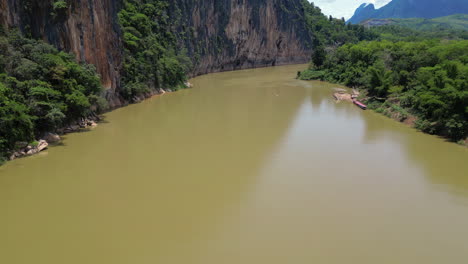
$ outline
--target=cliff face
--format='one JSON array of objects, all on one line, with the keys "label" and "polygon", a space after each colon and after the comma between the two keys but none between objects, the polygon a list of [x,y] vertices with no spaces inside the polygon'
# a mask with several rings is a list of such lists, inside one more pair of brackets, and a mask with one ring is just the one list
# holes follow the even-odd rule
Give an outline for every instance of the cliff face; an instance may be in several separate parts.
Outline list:
[{"label": "cliff face", "polygon": [[187,39],[182,46],[186,47],[194,59],[195,68],[193,74],[196,75],[211,72],[296,63],[306,62],[310,59],[311,39],[306,29],[302,4],[295,0],[222,0],[190,1],[178,0],[173,3],[172,10],[179,8],[186,19],[181,26],[190,29],[183,39]]},{"label": "cliff face", "polygon": [[74,0],[68,1],[68,8],[60,11],[55,11],[52,6],[51,1],[35,0],[0,0],[1,11],[0,18],[1,23],[10,27],[18,27],[24,32],[35,38],[42,39],[61,50],[74,53],[79,61],[85,61],[96,66],[98,72],[101,76],[102,83],[109,94],[108,98],[112,105],[118,104],[119,99],[113,96],[119,85],[122,51],[120,37],[120,31],[117,21],[117,16],[119,1],[111,0]]},{"label": "cliff face", "polygon": [[[179,37],[178,41],[181,48],[186,48],[194,63],[193,76],[210,72],[276,65],[307,62],[310,58],[311,46],[311,38],[305,26],[303,10],[300,0],[175,0],[170,2],[170,13],[178,13],[179,21],[174,21],[174,30]],[[117,18],[117,14],[122,4],[120,0],[68,0],[66,9],[55,10],[50,0],[0,0],[0,23],[9,27],[18,27],[24,32],[35,38],[40,38],[62,50],[74,53],[78,59],[95,65],[102,78],[102,82],[108,93],[108,98],[113,106],[119,105],[120,99],[116,95],[120,85],[120,73],[122,61],[122,37]]]}]

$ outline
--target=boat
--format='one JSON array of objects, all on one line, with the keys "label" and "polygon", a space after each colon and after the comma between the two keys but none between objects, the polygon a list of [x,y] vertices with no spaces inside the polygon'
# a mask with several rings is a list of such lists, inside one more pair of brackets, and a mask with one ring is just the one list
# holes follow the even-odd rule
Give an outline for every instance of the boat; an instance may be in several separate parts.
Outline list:
[{"label": "boat", "polygon": [[367,109],[367,106],[361,102],[357,100],[353,100],[353,103],[362,109],[365,110]]}]

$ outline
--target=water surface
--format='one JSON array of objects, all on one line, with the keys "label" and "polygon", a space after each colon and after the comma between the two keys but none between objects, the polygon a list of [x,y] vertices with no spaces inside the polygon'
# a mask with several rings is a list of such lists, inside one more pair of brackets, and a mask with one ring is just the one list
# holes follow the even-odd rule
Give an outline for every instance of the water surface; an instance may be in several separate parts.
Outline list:
[{"label": "water surface", "polygon": [[335,103],[331,96],[333,84],[294,80],[296,72],[307,66],[297,65],[204,75],[193,80],[194,89],[163,95],[106,114],[106,121],[93,131],[68,135],[62,144],[36,156],[11,162],[0,168],[0,263],[17,264],[134,264],[153,263],[176,264],[212,264],[357,263],[362,264],[435,263],[466,264],[468,259],[468,149],[422,133],[370,111],[363,111],[349,103]]}]

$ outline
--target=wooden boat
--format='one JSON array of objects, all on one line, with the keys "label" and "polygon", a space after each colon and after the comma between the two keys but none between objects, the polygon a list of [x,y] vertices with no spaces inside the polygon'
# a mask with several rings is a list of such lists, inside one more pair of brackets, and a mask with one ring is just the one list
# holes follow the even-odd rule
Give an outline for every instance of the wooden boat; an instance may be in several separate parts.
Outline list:
[{"label": "wooden boat", "polygon": [[367,106],[361,102],[357,100],[353,100],[353,103],[362,109],[365,110],[367,109]]}]

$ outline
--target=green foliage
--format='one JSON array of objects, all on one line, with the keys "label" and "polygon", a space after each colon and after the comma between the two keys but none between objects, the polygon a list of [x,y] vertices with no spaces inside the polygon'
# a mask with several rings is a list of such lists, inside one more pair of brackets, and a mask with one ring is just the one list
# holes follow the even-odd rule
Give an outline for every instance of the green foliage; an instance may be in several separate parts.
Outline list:
[{"label": "green foliage", "polygon": [[[148,92],[152,89],[159,88],[175,88],[181,86],[186,79],[186,75],[191,66],[191,62],[184,49],[178,49],[177,38],[170,23],[181,19],[178,17],[168,17],[169,1],[161,0],[148,0],[144,1],[132,0],[125,0],[123,8],[118,15],[120,24],[123,30],[124,52],[123,79],[123,88],[120,93],[126,99],[131,100],[135,97]],[[180,16],[180,12],[173,12],[178,15]]]},{"label": "green foliage", "polygon": [[66,14],[69,6],[66,0],[54,0],[52,3],[52,9],[51,16],[55,19],[64,19],[66,18]]},{"label": "green foliage", "polygon": [[308,69],[298,73],[298,79],[303,80],[321,80],[323,79],[325,75],[325,71],[317,71],[312,69]]},{"label": "green foliage", "polygon": [[363,22],[364,25],[372,26],[387,25],[398,26],[401,28],[408,28],[416,31],[429,32],[435,32],[433,31],[442,32],[461,33],[461,31],[468,31],[468,14],[457,14],[448,16],[435,18],[431,19],[421,18],[413,18],[399,19],[395,18],[381,19],[373,19]]},{"label": "green foliage", "polygon": [[23,37],[17,30],[12,32],[0,34],[0,158],[12,150],[16,142],[21,141],[29,142],[42,133],[48,131],[52,131],[67,123],[90,114],[92,108],[103,110],[98,104],[104,100],[99,96],[102,90],[99,77],[96,73],[94,66],[77,63],[72,55],[60,52],[51,46],[40,41],[33,40]]},{"label": "green foliage", "polygon": [[[455,141],[466,138],[468,134],[468,40],[426,40],[410,42],[373,41],[369,42],[365,41],[357,44],[347,44],[328,54],[322,66],[318,67],[316,65],[308,71],[302,72],[300,78],[324,79],[328,81],[340,83],[350,86],[365,88],[371,100],[391,100],[400,104],[389,104],[369,106],[379,112],[388,115],[399,113],[400,119],[405,119],[409,114],[404,108],[410,108],[413,114],[419,117],[416,127],[425,132],[447,136]],[[309,71],[320,72],[320,74],[312,75]]]},{"label": "green foliage", "polygon": [[319,67],[323,66],[324,63],[326,58],[326,52],[324,46],[320,45],[314,48],[312,55],[312,62],[314,66]]},{"label": "green foliage", "polygon": [[39,142],[37,141],[32,141],[29,145],[33,147],[37,147],[39,144]]},{"label": "green foliage", "polygon": [[54,11],[60,11],[64,10],[68,8],[68,6],[67,2],[62,0],[58,0],[58,1],[53,2],[53,7]]},{"label": "green foliage", "polygon": [[313,41],[314,47],[319,47],[324,48],[330,46],[339,46],[348,43],[356,43],[363,40],[370,40],[379,36],[371,31],[365,30],[364,26],[358,25],[346,24],[344,18],[338,19],[334,18],[331,16],[327,17],[322,13],[320,8],[311,3],[307,0],[302,0],[307,25],[310,32],[313,37]]},{"label": "green foliage", "polygon": [[437,27],[439,26],[420,28],[416,27],[408,26],[404,24],[395,23],[391,23],[383,26],[373,27],[368,30],[372,33],[379,36],[377,39],[382,40],[387,40],[395,42],[402,41],[422,41],[430,39],[442,39],[455,40],[468,39],[468,30],[453,29],[442,27]]}]

